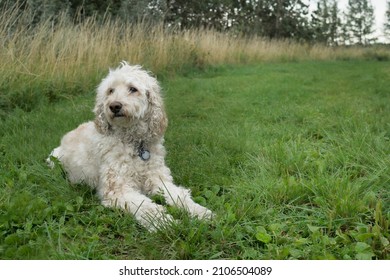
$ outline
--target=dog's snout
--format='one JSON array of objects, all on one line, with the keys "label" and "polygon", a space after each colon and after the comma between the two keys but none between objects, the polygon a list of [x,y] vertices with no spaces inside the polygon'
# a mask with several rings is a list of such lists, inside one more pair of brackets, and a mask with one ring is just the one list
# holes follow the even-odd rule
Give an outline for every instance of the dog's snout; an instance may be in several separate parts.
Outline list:
[{"label": "dog's snout", "polygon": [[119,102],[115,102],[117,101],[113,102],[109,105],[109,107],[112,113],[116,114],[120,112],[122,108],[122,104]]}]

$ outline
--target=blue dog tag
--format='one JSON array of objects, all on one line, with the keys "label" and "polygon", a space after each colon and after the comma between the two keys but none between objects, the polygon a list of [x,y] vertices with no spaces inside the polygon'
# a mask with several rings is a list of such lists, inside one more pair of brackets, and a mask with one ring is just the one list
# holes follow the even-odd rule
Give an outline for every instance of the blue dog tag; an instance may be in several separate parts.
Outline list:
[{"label": "blue dog tag", "polygon": [[141,150],[139,155],[142,160],[146,161],[150,159],[150,152],[147,150]]}]

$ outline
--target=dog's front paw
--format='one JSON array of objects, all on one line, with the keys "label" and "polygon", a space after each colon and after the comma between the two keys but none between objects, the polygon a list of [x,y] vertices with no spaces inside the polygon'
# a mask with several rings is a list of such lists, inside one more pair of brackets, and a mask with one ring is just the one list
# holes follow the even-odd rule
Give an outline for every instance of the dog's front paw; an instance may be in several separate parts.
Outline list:
[{"label": "dog's front paw", "polygon": [[191,215],[201,219],[206,219],[210,220],[214,218],[215,216],[213,212],[205,207],[202,206],[198,204],[194,203],[189,209],[189,211]]},{"label": "dog's front paw", "polygon": [[153,209],[147,209],[149,210],[144,212],[140,215],[136,215],[136,217],[142,225],[146,228],[151,232],[158,231],[156,230],[162,229],[175,223],[176,222],[174,218],[170,215],[165,212],[162,206],[158,205]]}]

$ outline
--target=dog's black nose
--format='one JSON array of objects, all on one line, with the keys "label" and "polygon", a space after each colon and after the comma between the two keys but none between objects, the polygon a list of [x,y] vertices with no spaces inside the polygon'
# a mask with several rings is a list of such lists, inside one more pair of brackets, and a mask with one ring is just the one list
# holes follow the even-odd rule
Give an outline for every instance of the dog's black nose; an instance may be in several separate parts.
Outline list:
[{"label": "dog's black nose", "polygon": [[115,114],[116,114],[120,112],[122,108],[122,104],[119,102],[115,102],[117,101],[113,102],[109,105],[109,107],[112,113],[113,112]]}]

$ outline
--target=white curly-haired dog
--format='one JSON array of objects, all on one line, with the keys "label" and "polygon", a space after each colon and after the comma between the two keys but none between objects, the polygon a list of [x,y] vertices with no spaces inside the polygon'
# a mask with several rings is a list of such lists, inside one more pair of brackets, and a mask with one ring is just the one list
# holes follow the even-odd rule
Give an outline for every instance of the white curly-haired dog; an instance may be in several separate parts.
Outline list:
[{"label": "white curly-haired dog", "polygon": [[132,66],[123,61],[118,68],[110,71],[107,77],[103,79],[97,90],[96,103],[94,111],[96,117],[94,121],[86,122],[67,134],[62,138],[61,145],[53,150],[47,162],[52,166],[51,156],[57,158],[61,163],[71,183],[85,183],[96,189],[99,196],[105,206],[120,207],[132,213],[139,222],[150,230],[154,230],[172,219],[163,206],[153,202],[147,195],[163,194],[167,204],[185,208],[191,215],[201,218],[209,218],[213,215],[211,211],[193,201],[189,190],[174,184],[170,170],[164,163],[165,152],[163,136],[167,126],[167,119],[164,108],[158,82],[139,66]]}]

